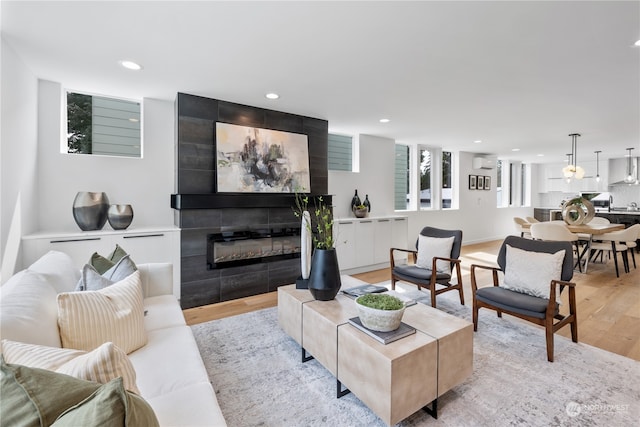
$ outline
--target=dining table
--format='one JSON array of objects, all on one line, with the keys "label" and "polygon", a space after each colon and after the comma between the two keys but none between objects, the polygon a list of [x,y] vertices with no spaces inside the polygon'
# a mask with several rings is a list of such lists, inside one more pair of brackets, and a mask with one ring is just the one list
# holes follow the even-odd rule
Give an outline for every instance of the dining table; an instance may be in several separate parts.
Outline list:
[{"label": "dining table", "polygon": [[[608,224],[584,224],[576,225],[568,224],[563,221],[557,221],[564,224],[569,231],[578,234],[588,235],[587,247],[585,249],[582,254],[578,254],[578,263],[586,252],[586,255],[584,266],[584,273],[586,274],[588,269],[589,257],[593,236],[600,235],[616,231],[625,230],[625,224],[616,224],[612,223]],[[529,230],[531,223],[521,225],[523,230]]]}]

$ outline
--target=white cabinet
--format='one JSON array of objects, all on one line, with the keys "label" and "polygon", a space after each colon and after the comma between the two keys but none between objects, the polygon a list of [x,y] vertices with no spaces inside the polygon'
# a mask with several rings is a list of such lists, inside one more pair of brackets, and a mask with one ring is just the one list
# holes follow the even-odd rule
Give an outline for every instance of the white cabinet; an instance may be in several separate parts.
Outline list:
[{"label": "white cabinet", "polygon": [[374,232],[375,240],[374,245],[373,262],[374,264],[389,263],[389,257],[390,249],[393,244],[392,235],[392,229],[393,219],[377,219],[374,224]]},{"label": "white cabinet", "polygon": [[169,262],[173,264],[174,283],[174,295],[180,299],[180,230],[176,228],[142,228],[118,231],[113,230],[81,232],[55,233],[39,233],[23,236],[22,240],[23,248],[23,268],[27,267],[50,250],[55,250],[63,252],[69,255],[79,269],[88,262],[92,254],[96,252],[106,256],[114,249],[117,244],[130,254],[133,261],[137,263]]},{"label": "white cabinet", "polygon": [[[392,227],[392,247],[398,248],[413,249],[413,246],[409,245],[408,240],[408,220],[405,216],[401,218],[393,218]],[[394,258],[396,262],[406,262],[407,258],[407,254],[403,252],[397,251],[394,254]]]},{"label": "white cabinet", "polygon": [[348,270],[353,268],[357,265],[355,255],[355,223],[352,221],[334,221],[334,234],[335,244],[340,270]]},{"label": "white cabinet", "polygon": [[[391,247],[398,247],[405,248],[407,244],[407,217],[376,217],[360,219],[355,218],[336,220],[334,224],[334,234],[336,241],[336,248],[340,270],[343,272],[356,273],[389,267],[389,251]],[[407,259],[399,254],[396,259]]]}]

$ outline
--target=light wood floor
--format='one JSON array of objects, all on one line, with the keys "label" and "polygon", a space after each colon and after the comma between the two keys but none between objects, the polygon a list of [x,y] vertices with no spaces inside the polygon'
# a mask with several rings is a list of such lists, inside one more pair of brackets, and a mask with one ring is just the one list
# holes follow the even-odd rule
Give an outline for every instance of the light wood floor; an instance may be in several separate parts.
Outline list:
[{"label": "light wood floor", "polygon": [[[573,280],[577,285],[578,341],[640,361],[640,267],[635,270],[630,260],[632,272],[625,274],[620,263],[620,278],[616,278],[613,259],[604,264],[598,263],[590,264],[588,274],[575,272]],[[277,292],[264,294],[196,308],[184,310],[185,320],[190,325],[222,318],[277,305]],[[494,265],[497,252],[501,242],[495,241],[479,244],[464,246],[462,250],[463,285],[466,305],[471,306],[470,272],[470,264]],[[370,283],[377,283],[390,279],[389,268],[360,274],[353,276]],[[495,316],[495,312],[487,310],[480,310],[479,316]],[[570,331],[568,325],[557,333],[569,337]],[[505,315],[512,322],[522,320]],[[636,262],[640,265],[640,254],[636,254]],[[490,284],[489,279],[481,283]],[[541,339],[545,338],[542,329]]]}]

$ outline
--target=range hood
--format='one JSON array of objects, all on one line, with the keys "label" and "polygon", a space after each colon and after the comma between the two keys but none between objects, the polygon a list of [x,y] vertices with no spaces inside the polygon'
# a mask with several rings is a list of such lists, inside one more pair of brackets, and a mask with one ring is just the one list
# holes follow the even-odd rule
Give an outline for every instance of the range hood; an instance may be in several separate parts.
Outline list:
[{"label": "range hood", "polygon": [[638,171],[639,157],[632,157],[631,164],[631,174],[636,180],[630,184],[626,179],[628,175],[628,158],[623,158],[609,159],[609,186],[630,185],[638,185],[639,176]]}]

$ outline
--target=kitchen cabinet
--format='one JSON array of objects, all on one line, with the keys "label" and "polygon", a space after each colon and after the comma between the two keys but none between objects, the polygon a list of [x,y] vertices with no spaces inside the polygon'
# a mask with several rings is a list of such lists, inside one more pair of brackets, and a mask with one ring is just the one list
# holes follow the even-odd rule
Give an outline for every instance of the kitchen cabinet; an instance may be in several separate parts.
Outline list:
[{"label": "kitchen cabinet", "polygon": [[[334,234],[336,241],[336,249],[341,272],[351,274],[389,267],[389,251],[391,247],[399,247],[403,248],[407,246],[407,217],[376,217],[374,218],[362,218],[336,219],[334,223]],[[402,253],[397,258],[402,259]]]},{"label": "kitchen cabinet", "polygon": [[174,285],[174,295],[180,299],[180,230],[174,227],[160,228],[144,228],[124,230],[106,230],[82,232],[38,233],[23,236],[22,240],[23,252],[23,268],[26,268],[50,250],[60,251],[69,255],[80,270],[88,262],[92,254],[96,252],[106,256],[119,244],[130,255],[133,261],[138,264],[160,262],[169,262],[173,264]]}]

